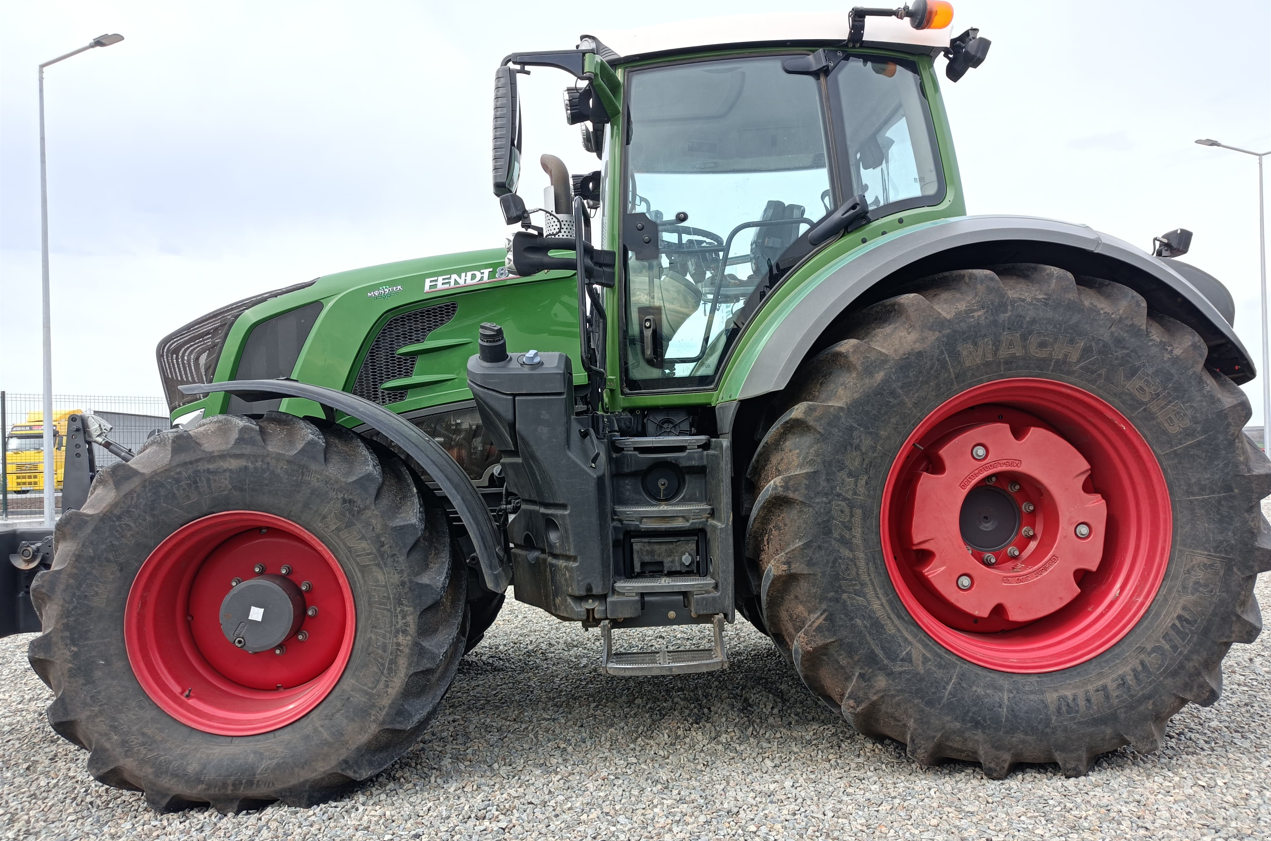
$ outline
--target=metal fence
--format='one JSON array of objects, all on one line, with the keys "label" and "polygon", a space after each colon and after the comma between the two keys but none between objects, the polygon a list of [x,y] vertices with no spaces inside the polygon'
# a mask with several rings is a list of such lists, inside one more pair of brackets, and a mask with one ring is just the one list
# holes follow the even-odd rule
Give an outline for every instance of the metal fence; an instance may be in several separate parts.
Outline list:
[{"label": "metal fence", "polygon": [[[0,519],[43,518],[43,396],[39,394],[17,394],[0,391],[0,425],[4,437],[2,482],[0,486]],[[55,502],[60,513],[65,420],[70,414],[90,413],[111,426],[109,438],[136,452],[151,434],[170,425],[167,406],[161,397],[54,395],[53,399],[53,417],[55,433]],[[99,468],[115,463],[120,459],[94,444],[94,455]]]}]

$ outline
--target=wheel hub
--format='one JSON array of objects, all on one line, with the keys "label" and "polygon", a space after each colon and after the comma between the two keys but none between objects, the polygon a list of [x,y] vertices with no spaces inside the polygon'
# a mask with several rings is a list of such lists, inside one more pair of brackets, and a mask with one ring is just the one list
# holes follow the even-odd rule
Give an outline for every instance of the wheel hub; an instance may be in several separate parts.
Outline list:
[{"label": "wheel hub", "polygon": [[219,615],[222,633],[233,645],[250,653],[273,650],[298,631],[305,617],[306,607],[302,591],[293,581],[281,575],[264,574],[232,586],[222,602]]},{"label": "wheel hub", "polygon": [[[965,616],[961,624],[969,631],[990,617],[1012,624],[1031,622],[1059,610],[1080,594],[1077,577],[1100,566],[1107,509],[1101,496],[1082,490],[1092,468],[1075,448],[1052,431],[1034,426],[1016,430],[1007,422],[975,424],[947,436],[928,451],[932,467],[917,478],[907,537],[909,547],[930,557],[920,571],[928,589]],[[1087,538],[1076,536],[1079,523],[1088,526]]]},{"label": "wheel hub", "polygon": [[963,503],[959,520],[962,538],[968,546],[981,552],[992,552],[1006,547],[1014,538],[1019,528],[1020,510],[1016,502],[1000,489],[981,484],[970,491]]}]

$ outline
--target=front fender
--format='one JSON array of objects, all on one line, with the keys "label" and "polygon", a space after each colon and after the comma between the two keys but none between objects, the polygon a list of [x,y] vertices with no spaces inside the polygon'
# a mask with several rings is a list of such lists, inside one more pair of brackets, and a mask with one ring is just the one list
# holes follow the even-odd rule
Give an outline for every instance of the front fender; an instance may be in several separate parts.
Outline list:
[{"label": "front fender", "polygon": [[1145,297],[1151,307],[1196,329],[1209,347],[1208,364],[1238,384],[1251,380],[1256,372],[1250,356],[1217,305],[1167,261],[1152,256],[1126,243],[1085,226],[1027,217],[987,216],[937,220],[876,241],[849,253],[786,294],[778,287],[767,307],[760,311],[742,338],[723,377],[719,401],[743,400],[783,389],[832,323],[850,308],[885,298],[889,290],[911,280],[945,271],[1015,262],[1043,263],[1125,284]]},{"label": "front fender", "polygon": [[425,469],[455,507],[475,546],[485,586],[493,592],[503,592],[511,582],[512,570],[497,529],[478,491],[460,467],[440,445],[412,424],[388,409],[346,392],[285,379],[271,380],[244,380],[180,386],[181,391],[190,394],[230,392],[252,401],[284,397],[302,398],[345,413],[360,420],[396,444]]}]

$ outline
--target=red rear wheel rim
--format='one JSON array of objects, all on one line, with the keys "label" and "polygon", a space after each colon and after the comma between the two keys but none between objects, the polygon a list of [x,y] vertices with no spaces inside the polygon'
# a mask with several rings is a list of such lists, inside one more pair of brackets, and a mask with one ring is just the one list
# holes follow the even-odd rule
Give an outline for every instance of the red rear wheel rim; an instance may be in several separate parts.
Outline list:
[{"label": "red rear wheel rim", "polygon": [[[336,559],[320,540],[297,524],[275,515],[251,511],[227,511],[201,518],[176,530],[147,557],[133,583],[126,604],[123,635],[131,668],[147,695],[170,716],[198,730],[223,735],[251,735],[273,731],[303,717],[325,699],[339,680],[349,660],[354,639],[355,615],[351,586]],[[303,588],[304,616],[300,629],[283,641],[281,655],[268,651],[252,654],[235,646],[221,629],[220,608],[235,579],[247,580],[261,574],[283,575],[283,565],[289,566],[287,577]]]},{"label": "red rear wheel rim", "polygon": [[1041,673],[1069,668],[1104,653],[1126,635],[1144,615],[1164,578],[1171,546],[1172,519],[1168,489],[1153,451],[1128,419],[1095,395],[1065,383],[1037,378],[1011,378],[974,387],[950,399],[928,415],[909,436],[892,465],[885,484],[881,516],[882,546],[889,576],[910,615],[936,642],[964,659],[997,671]]}]

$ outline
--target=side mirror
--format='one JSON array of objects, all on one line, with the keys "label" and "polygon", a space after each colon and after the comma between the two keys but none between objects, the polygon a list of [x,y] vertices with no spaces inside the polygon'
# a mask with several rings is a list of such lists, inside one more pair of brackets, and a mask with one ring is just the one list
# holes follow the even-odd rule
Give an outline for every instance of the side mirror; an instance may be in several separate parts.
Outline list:
[{"label": "side mirror", "polygon": [[515,192],[519,181],[522,140],[522,127],[515,69],[506,65],[496,69],[493,117],[493,139],[492,172],[494,195],[499,196]]},{"label": "side mirror", "polygon": [[1153,239],[1154,251],[1154,256],[1161,258],[1173,258],[1185,255],[1189,250],[1192,237],[1192,232],[1186,229],[1179,228]]}]

